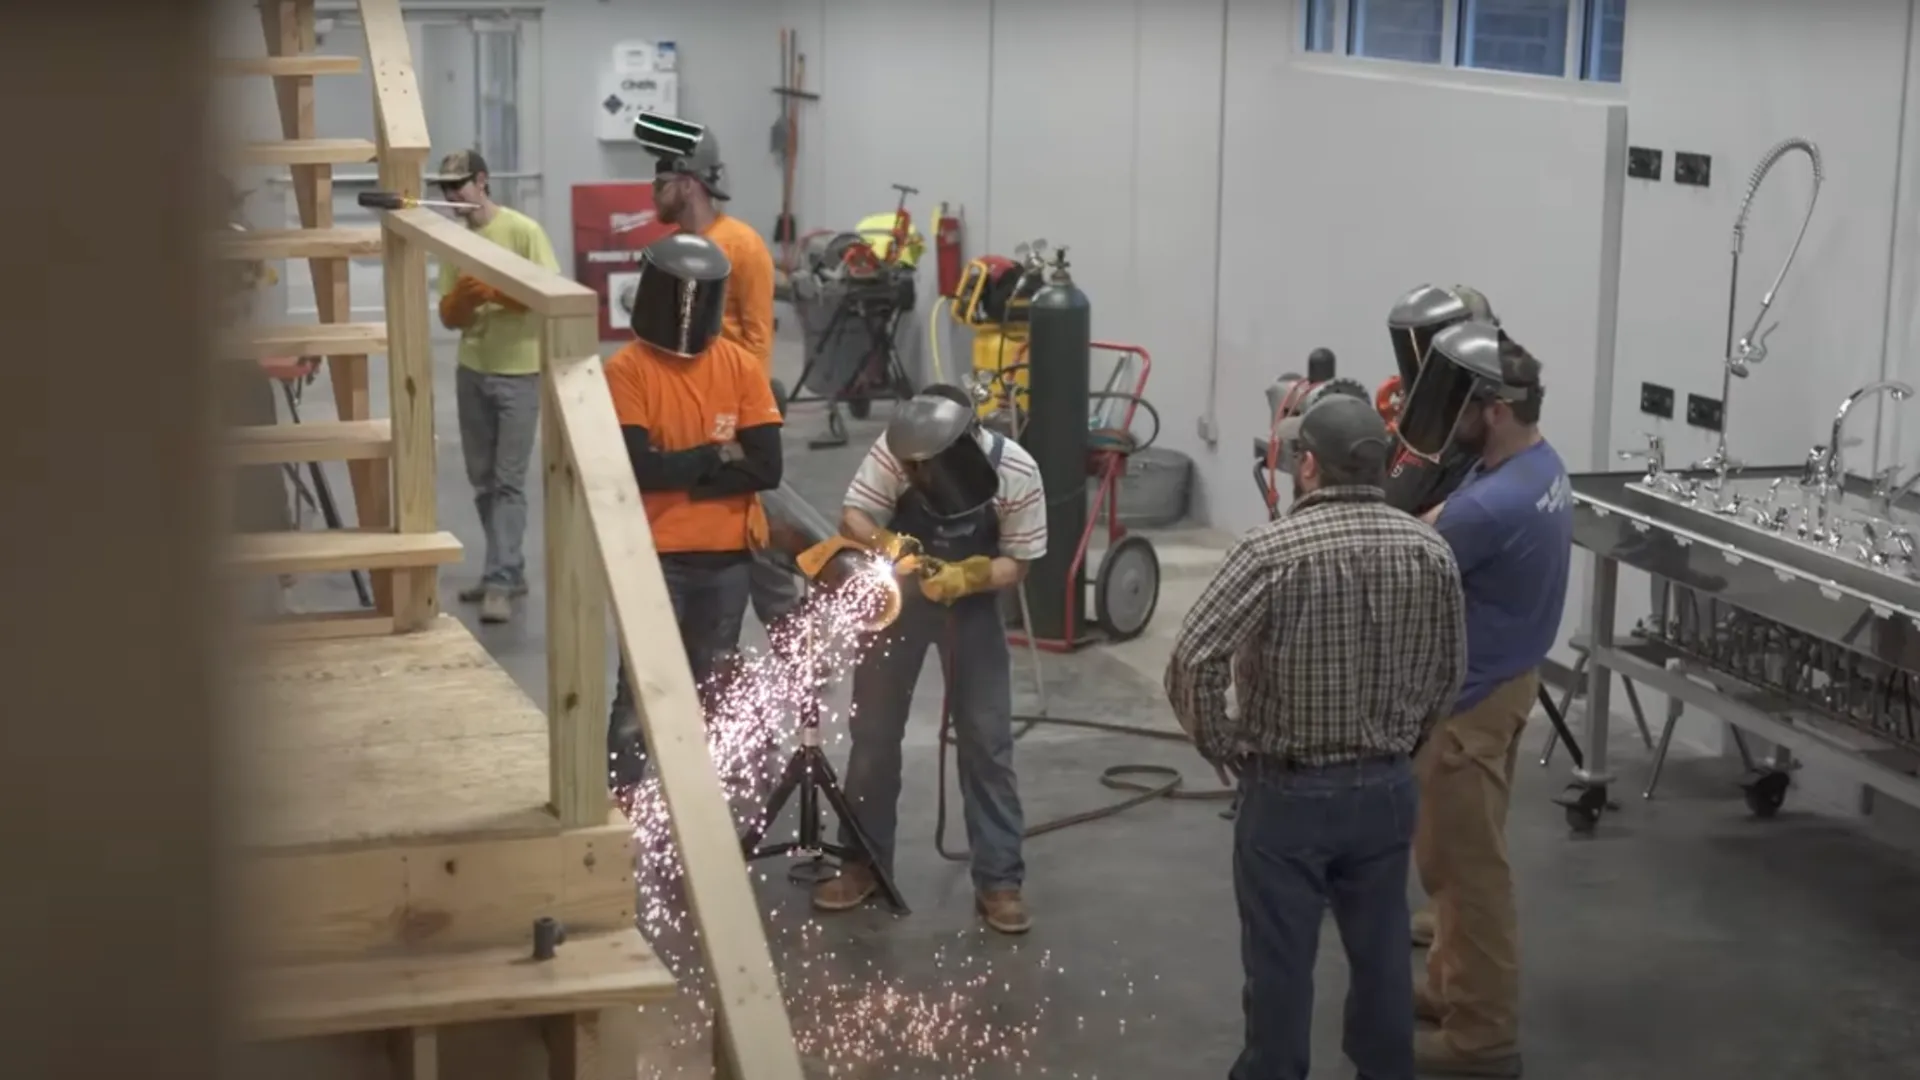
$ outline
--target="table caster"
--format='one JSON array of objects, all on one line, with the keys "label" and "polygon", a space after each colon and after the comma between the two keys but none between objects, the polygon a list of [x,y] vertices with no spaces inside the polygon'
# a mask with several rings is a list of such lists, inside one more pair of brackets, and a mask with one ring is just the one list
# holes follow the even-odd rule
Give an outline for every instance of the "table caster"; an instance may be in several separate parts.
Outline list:
[{"label": "table caster", "polygon": [[1600,819],[1607,810],[1616,807],[1609,800],[1606,787],[1570,785],[1553,801],[1562,806],[1568,826],[1577,833],[1588,834],[1594,831]]},{"label": "table caster", "polygon": [[1772,819],[1783,806],[1790,784],[1790,775],[1787,771],[1771,770],[1758,770],[1742,780],[1740,784],[1746,804],[1753,815],[1761,819]]}]

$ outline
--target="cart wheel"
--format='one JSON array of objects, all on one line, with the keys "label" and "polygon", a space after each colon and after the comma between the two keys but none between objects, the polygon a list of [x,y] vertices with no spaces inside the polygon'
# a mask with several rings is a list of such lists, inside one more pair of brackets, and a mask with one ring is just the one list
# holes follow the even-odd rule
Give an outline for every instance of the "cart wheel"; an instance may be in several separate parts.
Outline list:
[{"label": "cart wheel", "polygon": [[1783,771],[1770,771],[1762,774],[1753,780],[1742,784],[1744,798],[1749,810],[1759,819],[1772,819],[1783,806],[1790,783],[1790,774]]},{"label": "cart wheel", "polygon": [[864,420],[871,416],[872,401],[867,398],[855,398],[847,401],[848,410],[855,419]]},{"label": "cart wheel", "polygon": [[1571,785],[1553,800],[1563,806],[1566,823],[1576,833],[1584,835],[1594,832],[1600,819],[1610,805],[1606,787],[1583,787]]},{"label": "cart wheel", "polygon": [[1143,536],[1127,536],[1107,551],[1099,566],[1095,586],[1096,622],[1111,640],[1120,641],[1136,637],[1146,628],[1157,606],[1160,584],[1160,566],[1152,544]]}]

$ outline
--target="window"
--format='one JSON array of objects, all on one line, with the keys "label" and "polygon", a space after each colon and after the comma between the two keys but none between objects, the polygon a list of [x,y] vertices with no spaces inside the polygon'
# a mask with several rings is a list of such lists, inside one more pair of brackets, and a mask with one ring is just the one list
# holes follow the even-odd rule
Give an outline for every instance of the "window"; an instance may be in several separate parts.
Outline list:
[{"label": "window", "polygon": [[1445,0],[1352,0],[1348,48],[1351,55],[1374,58],[1433,63],[1440,60],[1443,49]]},{"label": "window", "polygon": [[1626,0],[1586,0],[1585,45],[1582,76],[1592,80],[1617,83],[1621,80]]},{"label": "window", "polygon": [[1626,0],[1302,0],[1301,40],[1306,51],[1406,62],[1425,63],[1553,78],[1571,78],[1616,83],[1621,80]]},{"label": "window", "polygon": [[1339,0],[1305,0],[1306,34],[1306,47],[1309,51],[1326,53],[1334,51],[1335,31],[1335,6]]},{"label": "window", "polygon": [[1459,66],[1558,77],[1566,75],[1570,6],[1565,0],[1462,0],[1457,62]]}]

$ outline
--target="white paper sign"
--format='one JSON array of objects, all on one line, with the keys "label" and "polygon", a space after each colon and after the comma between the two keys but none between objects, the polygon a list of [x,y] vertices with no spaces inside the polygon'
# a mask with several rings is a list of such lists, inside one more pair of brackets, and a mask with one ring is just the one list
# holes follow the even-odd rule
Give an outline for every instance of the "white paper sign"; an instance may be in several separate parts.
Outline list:
[{"label": "white paper sign", "polygon": [[596,113],[596,133],[600,141],[628,143],[634,141],[633,124],[636,112],[649,111],[678,116],[677,93],[677,73],[640,72],[613,70],[604,74],[599,83],[600,95],[594,106]]}]

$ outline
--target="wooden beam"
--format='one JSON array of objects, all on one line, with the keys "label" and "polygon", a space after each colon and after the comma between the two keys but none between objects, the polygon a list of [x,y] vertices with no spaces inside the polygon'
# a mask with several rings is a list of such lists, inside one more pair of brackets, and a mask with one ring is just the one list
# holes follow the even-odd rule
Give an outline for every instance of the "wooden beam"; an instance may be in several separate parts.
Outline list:
[{"label": "wooden beam", "polygon": [[463,550],[458,538],[447,532],[412,534],[342,530],[301,532],[245,534],[233,537],[227,565],[238,571],[257,574],[291,574],[441,566],[459,562]]},{"label": "wooden beam", "polygon": [[[608,810],[608,763],[605,734],[609,718],[606,670],[606,581],[582,486],[558,420],[551,419],[542,426],[547,594],[548,715],[551,806],[564,823],[578,825],[603,819]],[[597,321],[589,318],[547,319],[543,341],[543,406],[552,418],[557,412],[553,374],[563,361],[593,355],[597,348]]]},{"label": "wooden beam", "polygon": [[288,851],[252,847],[236,874],[244,954],[252,962],[274,967],[346,960],[409,949],[447,952],[530,940],[533,920],[553,916],[574,935],[630,928],[635,922],[634,841],[630,824],[603,819],[596,827],[559,832],[548,818],[544,834],[444,836],[408,844],[362,842],[342,848]]},{"label": "wooden beam", "polygon": [[[389,337],[388,370],[393,451],[392,456],[394,527],[403,534],[429,533],[436,528],[437,506],[433,358],[430,335],[426,248],[389,227],[384,230],[384,285]],[[405,631],[427,626],[439,611],[437,571],[425,570],[395,579],[390,607],[398,630]],[[419,163],[386,155],[381,159],[380,176],[382,187],[399,191],[418,190],[422,180]]]},{"label": "wooden beam", "polygon": [[604,1067],[600,1015],[590,1011],[546,1018],[543,1026],[549,1061],[548,1080],[604,1080]]},{"label": "wooden beam", "polygon": [[216,61],[215,72],[225,76],[271,76],[281,78],[294,78],[331,75],[350,75],[359,73],[362,69],[361,58],[349,56],[304,55],[227,58]]},{"label": "wooden beam", "polygon": [[360,0],[359,7],[372,71],[377,119],[381,129],[381,141],[383,149],[422,161],[432,146],[412,57],[412,51],[399,0]]},{"label": "wooden beam", "polygon": [[526,944],[443,954],[371,958],[320,965],[270,969],[257,973],[248,989],[245,1034],[252,1039],[293,1039],[363,1031],[426,1027],[523,1017],[554,1016],[667,999],[677,995],[677,981],[635,928],[569,938],[547,962],[530,961],[531,933]]},{"label": "wooden beam", "polygon": [[386,353],[388,346],[387,324],[383,323],[322,322],[279,326],[250,324],[233,327],[222,335],[219,345],[220,359],[253,360],[309,356],[363,356]]},{"label": "wooden beam", "polygon": [[582,485],[608,582],[608,592],[651,757],[661,780],[708,971],[714,980],[726,1061],[740,1080],[803,1080],[799,1059],[730,809],[714,772],[699,701],[684,653],[674,645],[679,635],[636,482],[598,357],[554,362],[555,412]]},{"label": "wooden beam", "polygon": [[390,1050],[396,1074],[395,1080],[439,1080],[438,1029],[433,1027],[417,1027],[390,1032]]},{"label": "wooden beam", "polygon": [[382,216],[388,230],[425,246],[443,260],[450,260],[463,271],[499,289],[537,314],[549,318],[598,317],[598,296],[592,290],[528,260],[436,212],[424,208],[388,212]]},{"label": "wooden beam", "polygon": [[261,141],[242,144],[235,155],[236,164],[247,166],[303,166],[368,163],[375,160],[378,148],[371,140],[353,138],[331,139],[300,138],[275,141]]},{"label": "wooden beam", "polygon": [[248,426],[228,429],[225,441],[227,463],[236,466],[287,464],[336,461],[383,460],[391,457],[392,449],[389,420],[381,419],[361,421],[325,421]]},{"label": "wooden beam", "polygon": [[385,636],[394,633],[392,618],[380,615],[357,611],[302,614],[271,619],[247,625],[245,631],[250,640],[275,643],[323,641],[357,637]]},{"label": "wooden beam", "polygon": [[381,231],[373,228],[314,228],[300,229],[230,231],[213,233],[212,246],[214,256],[227,260],[268,261],[293,258],[338,259],[379,254],[381,250]]}]

